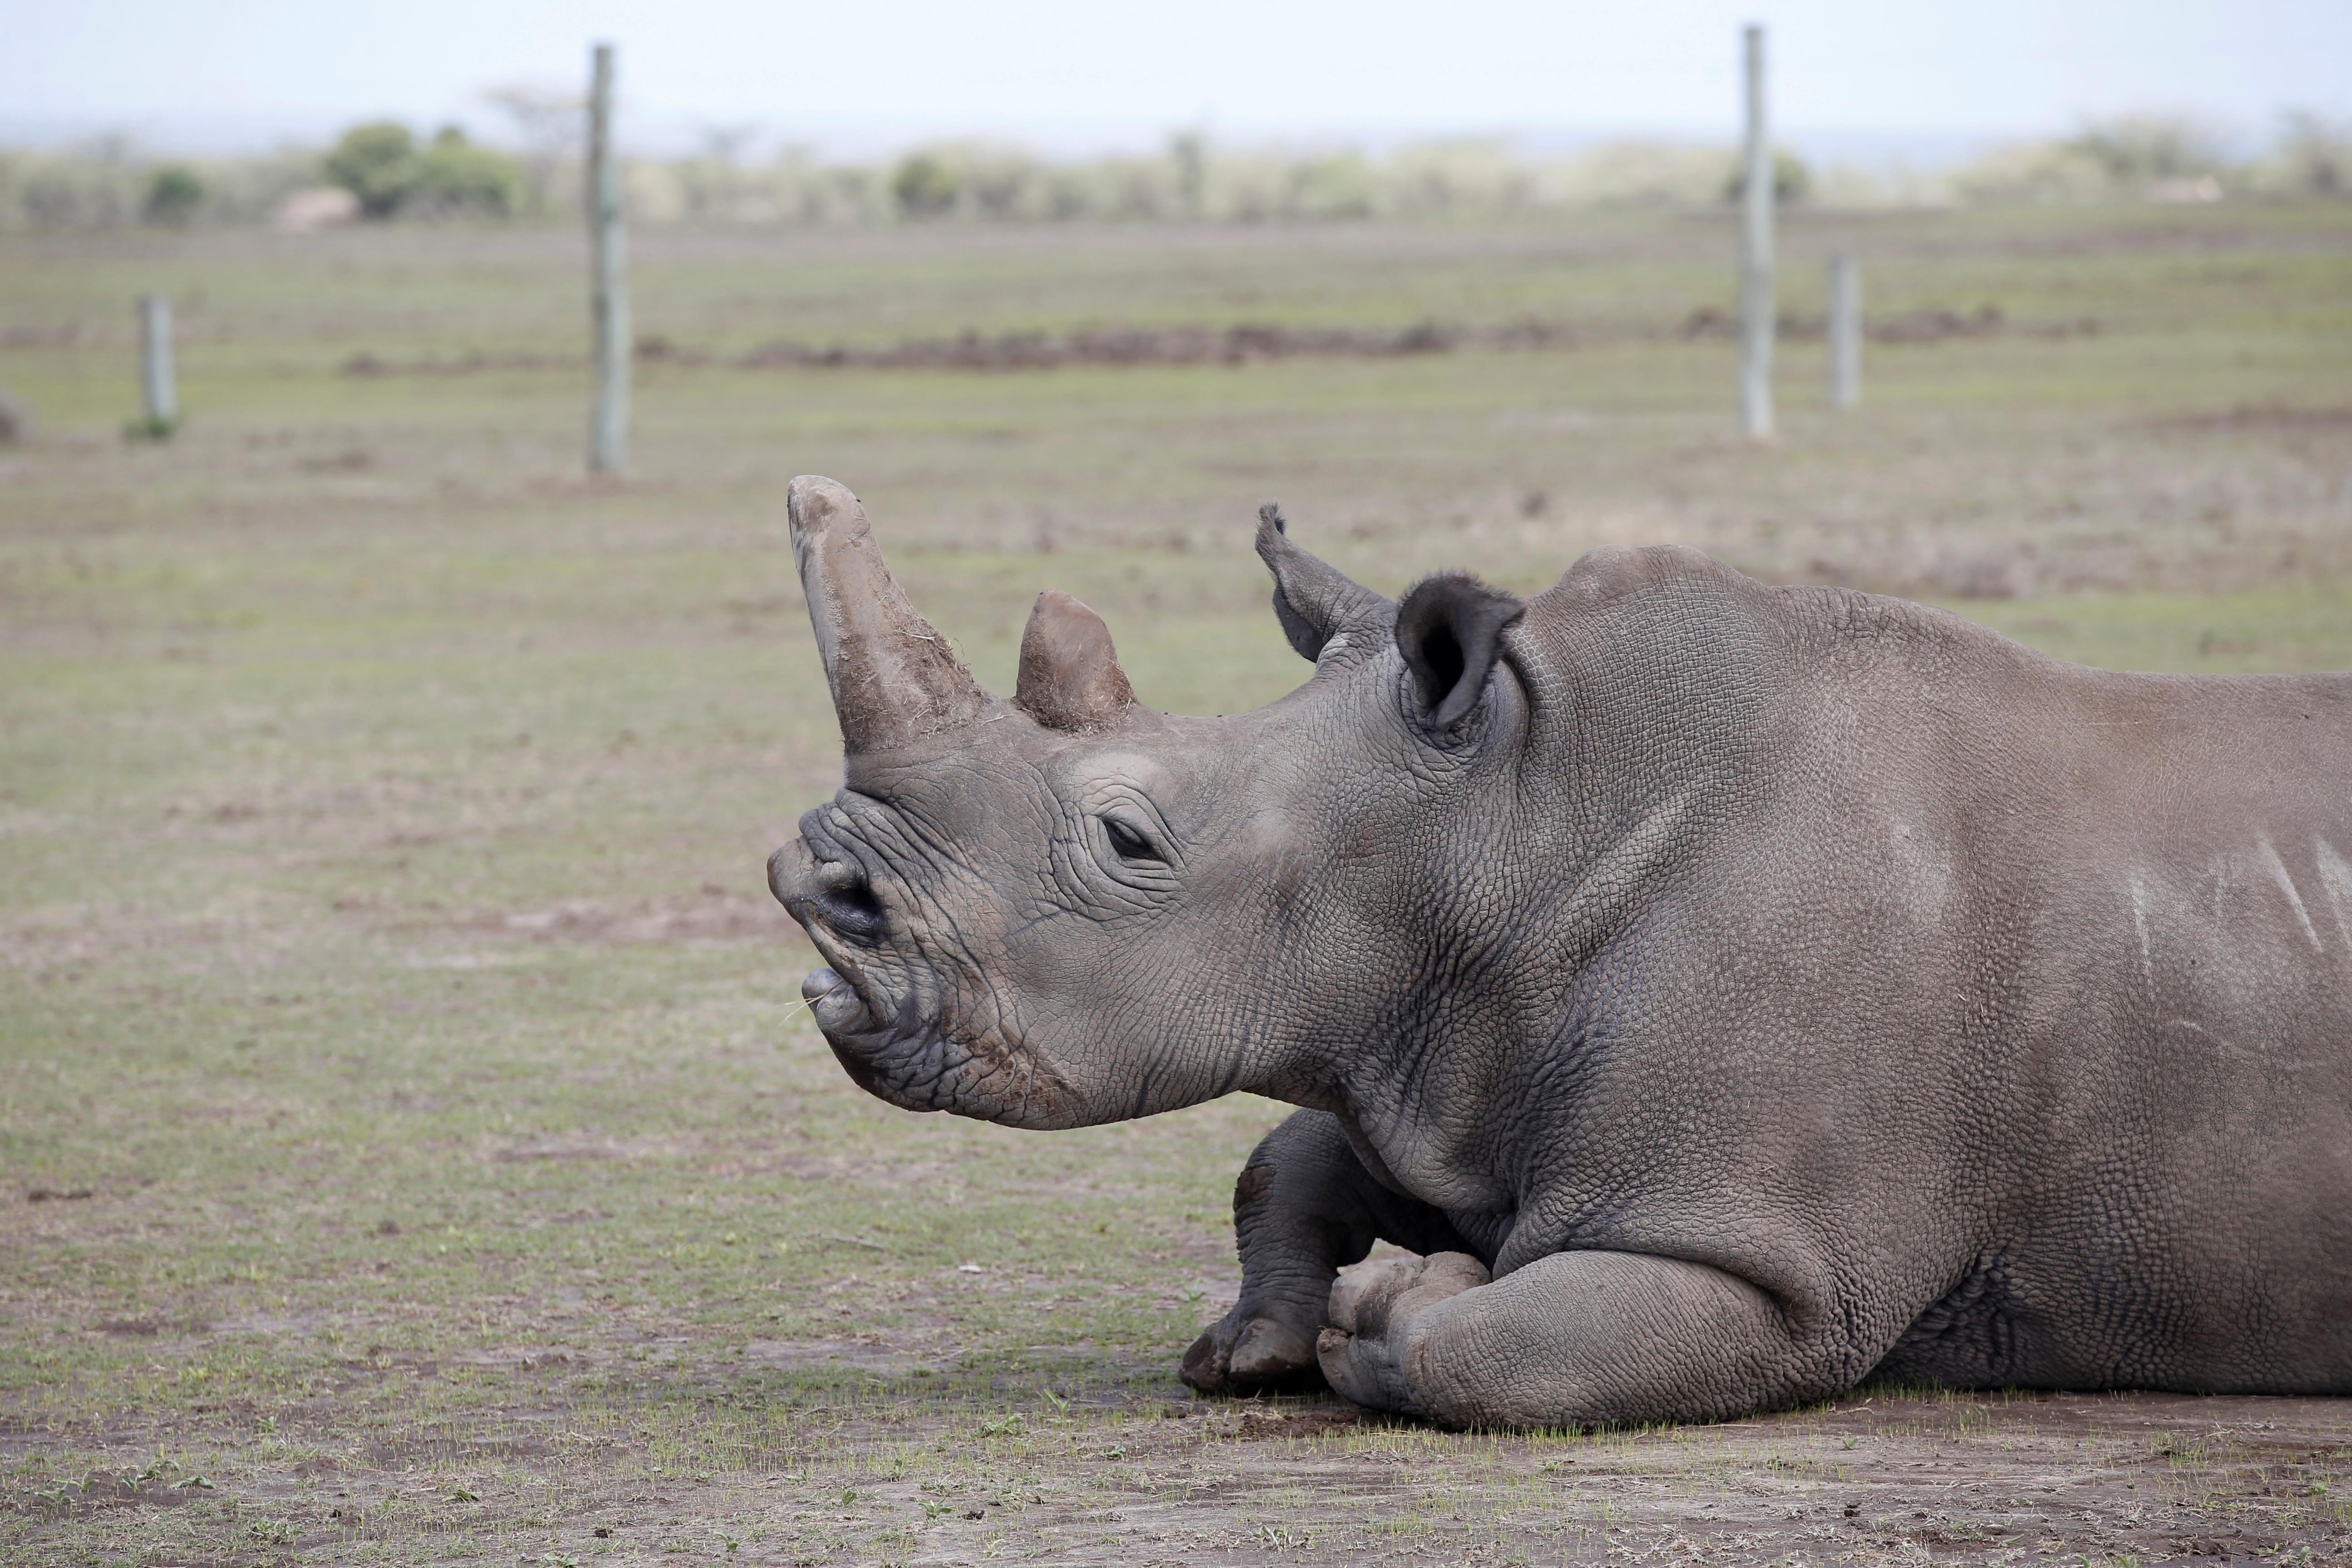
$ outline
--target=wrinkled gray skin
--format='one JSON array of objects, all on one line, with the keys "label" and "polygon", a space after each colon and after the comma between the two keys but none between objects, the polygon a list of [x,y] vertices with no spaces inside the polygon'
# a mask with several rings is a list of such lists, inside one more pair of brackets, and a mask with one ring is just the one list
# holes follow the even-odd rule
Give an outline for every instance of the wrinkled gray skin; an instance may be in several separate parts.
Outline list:
[{"label": "wrinkled gray skin", "polygon": [[[2335,1393],[2352,1384],[2352,676],[2166,677],[2063,665],[1936,610],[1831,588],[1767,588],[1687,549],[1597,550],[1525,607],[1458,579],[1417,589],[1400,611],[1262,528],[1285,628],[1318,662],[1306,685],[1264,710],[1210,720],[1134,706],[1097,619],[1068,599],[1041,600],[1013,703],[982,695],[889,583],[847,492],[805,478],[793,491],[803,575],[849,741],[845,788],[772,861],[772,885],[830,963],[808,982],[818,1022],[856,1081],[895,1104],[1051,1129],[1148,1115],[1242,1090],[1303,1106],[1258,1146],[1236,1184],[1241,1301],[1185,1357],[1186,1381],[1212,1393],[1325,1377],[1351,1400],[1461,1427],[1717,1418],[1834,1394],[1870,1374],[1958,1385]],[[1379,1237],[1426,1256],[1333,1281]]]}]

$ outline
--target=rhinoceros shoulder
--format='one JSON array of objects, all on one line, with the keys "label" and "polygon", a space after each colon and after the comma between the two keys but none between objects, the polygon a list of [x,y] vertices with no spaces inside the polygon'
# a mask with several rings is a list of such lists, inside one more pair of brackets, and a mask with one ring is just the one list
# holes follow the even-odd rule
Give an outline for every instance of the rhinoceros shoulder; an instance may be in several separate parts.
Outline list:
[{"label": "rhinoceros shoulder", "polygon": [[1538,622],[1633,622],[1660,628],[1698,618],[1719,634],[1725,611],[1792,652],[1818,655],[1848,653],[1873,661],[1892,655],[1903,664],[1931,665],[1986,659],[2054,664],[1981,624],[1932,606],[1832,585],[1768,585],[1693,548],[1670,546],[1597,548],[1581,556],[1554,587],[1529,602],[1530,619]]},{"label": "rhinoceros shoulder", "polygon": [[1580,557],[1554,587],[1540,597],[1563,612],[1590,611],[1641,592],[1710,580],[1725,587],[1751,582],[1744,575],[1695,549],[1675,544],[1641,547],[1597,547]]}]

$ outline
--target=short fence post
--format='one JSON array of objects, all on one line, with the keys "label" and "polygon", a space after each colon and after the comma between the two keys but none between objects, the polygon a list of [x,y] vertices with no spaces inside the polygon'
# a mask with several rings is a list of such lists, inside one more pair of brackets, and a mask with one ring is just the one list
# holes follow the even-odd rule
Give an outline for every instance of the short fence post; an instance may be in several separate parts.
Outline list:
[{"label": "short fence post", "polygon": [[1827,325],[1832,402],[1840,411],[1853,410],[1860,403],[1863,338],[1860,275],[1858,266],[1850,255],[1837,252],[1829,258]]},{"label": "short fence post", "polygon": [[142,326],[142,382],[145,415],[144,433],[158,437],[168,435],[177,421],[172,308],[168,298],[160,294],[143,295],[139,305]]},{"label": "short fence post", "polygon": [[609,43],[594,46],[589,115],[588,210],[593,248],[592,313],[595,387],[589,455],[592,473],[619,474],[626,464],[632,342],[626,286],[625,246],[618,163],[612,135],[614,49]]},{"label": "short fence post", "polygon": [[1204,134],[1197,131],[1178,132],[1171,140],[1171,152],[1176,164],[1178,194],[1183,216],[1197,221],[1206,214],[1206,142]]},{"label": "short fence post", "polygon": [[1775,172],[1769,141],[1766,107],[1764,30],[1759,25],[1748,25],[1743,31],[1746,137],[1740,287],[1742,340],[1741,395],[1744,429],[1750,440],[1769,441],[1774,432],[1771,373],[1776,323],[1774,273]]}]

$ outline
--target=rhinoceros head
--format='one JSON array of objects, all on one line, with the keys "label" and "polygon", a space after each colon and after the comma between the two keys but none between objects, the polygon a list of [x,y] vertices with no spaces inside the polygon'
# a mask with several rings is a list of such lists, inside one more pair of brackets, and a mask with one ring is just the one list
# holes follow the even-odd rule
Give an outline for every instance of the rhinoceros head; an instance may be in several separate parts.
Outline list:
[{"label": "rhinoceros head", "polygon": [[1103,621],[1072,597],[1048,591],[1038,598],[1022,642],[1016,695],[1008,702],[985,694],[889,577],[858,501],[834,481],[803,476],[789,492],[793,550],[846,748],[845,784],[770,862],[771,886],[827,961],[803,985],[819,1027],[856,1081],[890,1103],[1033,1127],[1066,1127],[1153,1113],[1244,1088],[1313,1104],[1328,1097],[1318,1068],[1392,1010],[1446,936],[1430,898],[1431,857],[1395,852],[1444,834],[1427,819],[1451,776],[1496,768],[1525,717],[1525,697],[1496,657],[1520,602],[1457,576],[1426,580],[1400,605],[1350,581],[1291,542],[1275,508],[1263,509],[1256,547],[1276,577],[1275,608],[1289,641],[1317,669],[1300,689],[1258,712],[1212,719],[1161,714],[1136,701]]}]

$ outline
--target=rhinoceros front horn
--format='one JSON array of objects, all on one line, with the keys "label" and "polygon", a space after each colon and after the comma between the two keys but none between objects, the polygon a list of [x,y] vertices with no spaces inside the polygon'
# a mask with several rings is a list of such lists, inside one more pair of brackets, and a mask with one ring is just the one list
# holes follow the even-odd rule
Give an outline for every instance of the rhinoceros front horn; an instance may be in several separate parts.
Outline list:
[{"label": "rhinoceros front horn", "polygon": [[847,753],[854,755],[883,750],[971,722],[985,710],[989,698],[890,577],[857,497],[829,478],[804,475],[791,481],[787,509],[796,564]]}]

